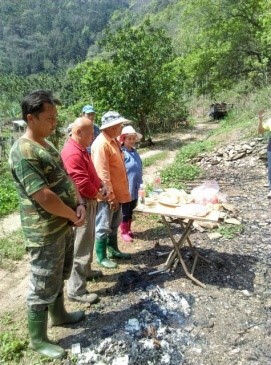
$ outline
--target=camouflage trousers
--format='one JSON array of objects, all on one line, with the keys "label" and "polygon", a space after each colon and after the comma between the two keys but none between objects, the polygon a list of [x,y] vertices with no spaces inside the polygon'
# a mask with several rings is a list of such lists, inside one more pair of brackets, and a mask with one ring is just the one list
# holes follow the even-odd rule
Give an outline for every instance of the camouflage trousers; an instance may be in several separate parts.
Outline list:
[{"label": "camouflage trousers", "polygon": [[72,227],[68,226],[66,232],[52,244],[39,247],[29,247],[27,248],[30,258],[30,273],[29,288],[27,298],[27,308],[36,311],[42,311],[46,309],[50,303],[53,303],[59,294],[63,293],[64,280],[68,279],[71,272],[73,261],[73,253],[74,235]]}]

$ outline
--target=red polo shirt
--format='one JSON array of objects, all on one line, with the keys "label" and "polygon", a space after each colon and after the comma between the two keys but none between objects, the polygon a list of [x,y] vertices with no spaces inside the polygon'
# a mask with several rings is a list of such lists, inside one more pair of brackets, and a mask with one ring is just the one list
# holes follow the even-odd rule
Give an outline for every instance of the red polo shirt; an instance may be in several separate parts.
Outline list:
[{"label": "red polo shirt", "polygon": [[66,170],[67,172],[75,183],[80,193],[83,198],[92,199],[97,195],[97,193],[101,186],[101,181],[97,174],[92,161],[87,150],[71,138],[67,140],[61,152],[61,156]]}]

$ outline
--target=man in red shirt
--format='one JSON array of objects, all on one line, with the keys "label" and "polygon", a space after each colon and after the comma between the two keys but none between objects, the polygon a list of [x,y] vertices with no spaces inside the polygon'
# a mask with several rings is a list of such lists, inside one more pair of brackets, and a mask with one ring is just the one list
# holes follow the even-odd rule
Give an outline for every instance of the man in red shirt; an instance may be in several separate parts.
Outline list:
[{"label": "man in red shirt", "polygon": [[86,148],[93,142],[93,122],[84,116],[75,120],[72,126],[72,131],[71,138],[67,140],[62,150],[61,155],[65,168],[67,172],[75,183],[84,201],[86,209],[86,220],[83,226],[75,229],[74,258],[72,272],[67,284],[67,293],[70,300],[86,303],[92,303],[96,302],[98,298],[96,294],[89,293],[86,288],[86,282],[88,278],[101,276],[102,272],[95,272],[91,271],[91,264],[93,256],[93,251],[95,235],[95,219],[96,215],[97,199],[102,200],[107,200],[107,191],[104,184],[98,176]]}]

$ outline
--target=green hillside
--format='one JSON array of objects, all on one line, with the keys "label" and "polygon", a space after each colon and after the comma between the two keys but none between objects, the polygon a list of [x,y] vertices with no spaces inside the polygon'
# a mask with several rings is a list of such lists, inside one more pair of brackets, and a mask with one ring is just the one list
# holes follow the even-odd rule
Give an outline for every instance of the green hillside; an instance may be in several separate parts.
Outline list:
[{"label": "green hillside", "polygon": [[20,75],[26,75],[43,72],[53,73],[85,59],[89,46],[95,42],[96,36],[107,24],[111,15],[115,10],[127,7],[127,1],[123,0],[82,0],[78,1],[64,0],[1,0],[0,5],[0,73],[14,73]]}]

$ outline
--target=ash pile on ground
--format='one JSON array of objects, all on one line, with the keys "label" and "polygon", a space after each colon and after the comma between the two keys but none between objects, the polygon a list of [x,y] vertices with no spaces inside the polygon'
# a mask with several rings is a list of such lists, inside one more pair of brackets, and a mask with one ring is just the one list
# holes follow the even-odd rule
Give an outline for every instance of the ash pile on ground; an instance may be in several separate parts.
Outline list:
[{"label": "ash pile on ground", "polygon": [[158,286],[154,288],[147,288],[145,292],[141,291],[138,292],[140,299],[133,317],[126,321],[124,326],[115,331],[113,335],[104,339],[103,340],[83,349],[82,353],[78,355],[78,365],[90,364],[111,365],[163,364],[180,365],[184,363],[184,358],[183,351],[187,346],[191,346],[193,340],[190,334],[191,328],[189,322],[191,310],[192,297],[187,299],[182,295],[176,292],[168,292]]}]

